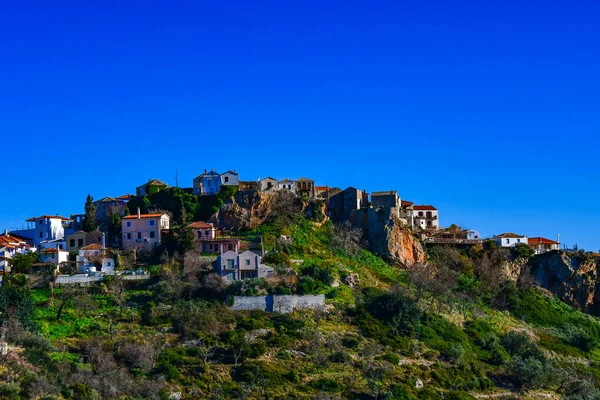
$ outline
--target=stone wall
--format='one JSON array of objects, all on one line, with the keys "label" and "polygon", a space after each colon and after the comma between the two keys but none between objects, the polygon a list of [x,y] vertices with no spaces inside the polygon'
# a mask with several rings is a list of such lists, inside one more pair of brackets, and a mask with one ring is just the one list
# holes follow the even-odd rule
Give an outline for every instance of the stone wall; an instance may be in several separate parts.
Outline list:
[{"label": "stone wall", "polygon": [[261,310],[267,312],[288,313],[298,309],[313,309],[325,307],[325,295],[307,295],[303,296],[293,295],[268,295],[266,296],[234,296],[234,303],[230,308],[233,310]]}]

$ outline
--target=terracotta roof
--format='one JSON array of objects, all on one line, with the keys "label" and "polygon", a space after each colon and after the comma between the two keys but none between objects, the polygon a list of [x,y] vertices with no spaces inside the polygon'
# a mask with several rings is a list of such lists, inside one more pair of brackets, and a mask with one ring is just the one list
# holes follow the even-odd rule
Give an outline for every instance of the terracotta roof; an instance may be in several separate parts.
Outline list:
[{"label": "terracotta roof", "polygon": [[56,253],[56,249],[54,248],[48,248],[41,250],[41,253]]},{"label": "terracotta roof", "polygon": [[525,236],[513,233],[507,232],[509,233],[505,233],[498,235],[494,236],[494,238],[524,238]]},{"label": "terracotta roof", "polygon": [[315,191],[328,191],[330,188],[327,186],[316,186],[314,187]]},{"label": "terracotta roof", "polygon": [[532,238],[528,238],[528,243],[531,244],[560,244],[560,243],[546,238],[540,237],[536,237]]},{"label": "terracotta roof", "polygon": [[80,250],[102,250],[103,248],[101,244],[95,243],[93,243],[91,244],[80,248]]},{"label": "terracotta roof", "polygon": [[[9,232],[7,237],[16,238],[22,241],[32,240],[32,238],[27,237],[17,234],[15,234],[11,232]],[[6,236],[3,232],[1,235],[0,233],[0,237],[6,237],[7,235]]]},{"label": "terracotta roof", "polygon": [[[144,218],[159,218],[166,214],[141,214],[139,219]],[[137,219],[137,214],[133,214],[133,215],[126,216],[121,219]]]},{"label": "terracotta roof", "polygon": [[401,206],[404,207],[409,207],[413,205],[414,203],[409,201],[401,200]]},{"label": "terracotta roof", "polygon": [[426,210],[430,210],[432,211],[437,210],[434,206],[430,205],[416,205],[412,207],[414,208],[412,209],[421,211]]},{"label": "terracotta roof", "polygon": [[27,219],[26,222],[34,222],[38,219],[42,218],[55,219],[60,219],[66,221],[73,221],[69,218],[67,218],[57,215],[51,216],[53,215],[41,215],[43,216],[34,217]]},{"label": "terracotta roof", "polygon": [[201,221],[197,221],[187,225],[191,228],[196,229],[208,229],[213,228],[215,227],[211,224]]},{"label": "terracotta roof", "polygon": [[116,199],[123,200],[128,200],[135,196],[131,194],[127,194],[125,195],[124,195],[116,197]]}]

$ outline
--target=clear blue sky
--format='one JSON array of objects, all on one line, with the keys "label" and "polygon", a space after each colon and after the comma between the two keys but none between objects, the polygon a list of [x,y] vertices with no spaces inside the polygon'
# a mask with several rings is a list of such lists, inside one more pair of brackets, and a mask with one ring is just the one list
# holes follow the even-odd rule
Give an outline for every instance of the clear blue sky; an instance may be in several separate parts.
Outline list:
[{"label": "clear blue sky", "polygon": [[3,183],[0,190],[0,227],[19,226],[25,218],[41,214],[81,212],[88,192],[96,198],[134,192],[136,186],[154,177],[173,183],[178,169],[181,185],[191,186],[191,180],[206,168],[237,169],[245,181],[270,175],[277,178],[307,176],[324,185],[380,190],[397,189],[402,198],[439,207],[443,226],[454,222],[489,235],[506,231],[555,238],[559,232],[564,243],[600,250],[600,227],[598,162],[600,93],[599,2],[537,2],[307,1],[81,2],[7,2],[0,14],[0,134],[3,139]]}]

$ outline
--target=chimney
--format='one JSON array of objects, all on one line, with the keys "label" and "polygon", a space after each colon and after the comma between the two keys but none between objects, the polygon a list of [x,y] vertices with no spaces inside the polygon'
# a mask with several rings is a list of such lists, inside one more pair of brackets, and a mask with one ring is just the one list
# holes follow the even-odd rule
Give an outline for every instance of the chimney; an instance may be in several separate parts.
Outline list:
[{"label": "chimney", "polygon": [[105,249],[105,235],[106,234],[102,233],[101,238],[101,245],[102,249]]},{"label": "chimney", "polygon": [[207,173],[207,169],[205,167],[204,171],[205,175]]},{"label": "chimney", "polygon": [[557,241],[560,245],[560,234],[557,234]]},{"label": "chimney", "polygon": [[8,230],[6,229],[4,230],[4,234],[7,238],[9,234],[8,235]]},{"label": "chimney", "polygon": [[141,217],[140,209],[138,206],[137,211],[137,219],[140,219]]}]

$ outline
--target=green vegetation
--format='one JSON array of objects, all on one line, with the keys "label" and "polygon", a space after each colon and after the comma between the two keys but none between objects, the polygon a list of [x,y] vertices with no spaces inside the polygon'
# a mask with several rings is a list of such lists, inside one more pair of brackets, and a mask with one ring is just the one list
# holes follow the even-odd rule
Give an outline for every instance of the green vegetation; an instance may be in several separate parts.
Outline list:
[{"label": "green vegetation", "polygon": [[[364,248],[360,231],[314,218],[314,210],[305,217],[293,202],[286,205],[291,212],[275,214],[254,231],[238,232],[244,241],[254,241],[262,235],[268,254],[263,261],[275,267],[278,276],[233,283],[229,287],[205,264],[190,255],[192,235],[179,223],[157,252],[161,261],[151,268],[152,279],[139,284],[114,278],[89,288],[28,289],[16,278],[0,288],[1,327],[14,355],[10,364],[0,361],[0,398],[107,399],[168,398],[171,393],[181,392],[184,398],[297,399],[473,399],[476,394],[512,392],[513,398],[535,398],[535,391],[544,390],[568,399],[598,399],[600,377],[599,322],[536,289],[513,284],[498,273],[503,263],[525,255],[488,245],[461,251],[445,247],[428,249],[429,265],[420,264],[403,268],[391,265]],[[327,310],[301,310],[283,315],[255,311],[235,312],[227,307],[228,297],[239,294],[326,294]],[[193,199],[176,187],[134,201],[147,207],[164,207],[187,222],[234,194],[237,188],[228,188],[212,198]],[[292,240],[278,240],[283,234]]]}]

